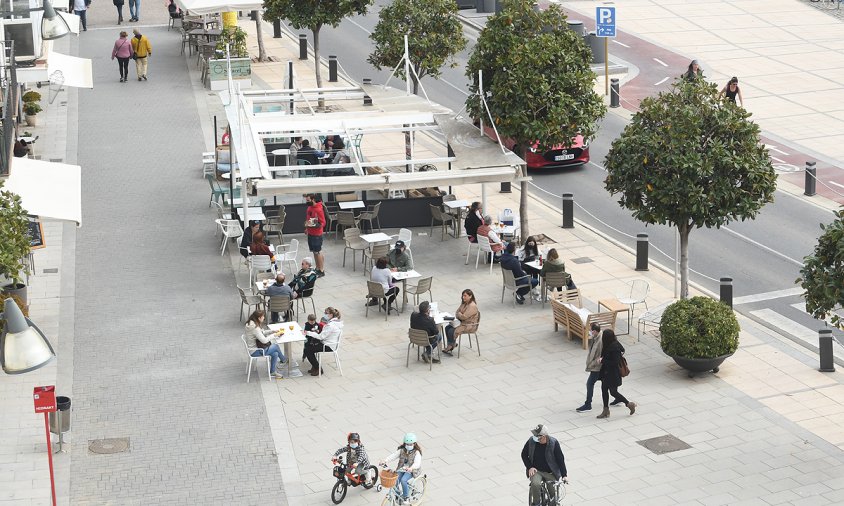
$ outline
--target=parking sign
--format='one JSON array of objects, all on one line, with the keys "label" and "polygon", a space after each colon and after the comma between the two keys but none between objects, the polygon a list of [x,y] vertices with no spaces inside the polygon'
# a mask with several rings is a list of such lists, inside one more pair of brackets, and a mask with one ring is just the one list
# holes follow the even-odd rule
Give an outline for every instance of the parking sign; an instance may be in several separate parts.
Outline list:
[{"label": "parking sign", "polygon": [[616,7],[600,6],[596,8],[596,35],[599,37],[607,37],[614,38],[616,35]]}]

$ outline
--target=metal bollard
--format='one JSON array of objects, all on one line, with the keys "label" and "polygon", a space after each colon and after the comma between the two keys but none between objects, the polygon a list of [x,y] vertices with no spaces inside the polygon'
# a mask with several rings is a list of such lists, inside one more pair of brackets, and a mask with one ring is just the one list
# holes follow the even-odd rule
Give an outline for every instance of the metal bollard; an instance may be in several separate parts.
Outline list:
[{"label": "metal bollard", "polygon": [[303,34],[299,34],[299,60],[308,60],[307,39],[307,35]]},{"label": "metal bollard", "polygon": [[564,193],[562,196],[562,209],[563,221],[562,228],[569,229],[574,228],[573,221],[573,194],[569,193]]},{"label": "metal bollard", "polygon": [[721,277],[720,280],[720,301],[732,308],[733,306],[733,291],[732,278],[728,277]]},{"label": "metal bollard", "polygon": [[834,372],[835,370],[833,358],[833,338],[831,329],[822,329],[818,331],[819,333],[819,350],[820,366],[819,371],[824,372]]},{"label": "metal bollard", "polygon": [[338,82],[337,69],[337,56],[333,55],[329,55],[329,59],[328,63],[329,67],[329,82]]},{"label": "metal bollard", "polygon": [[636,261],[635,271],[646,271],[650,270],[648,266],[649,244],[648,234],[637,234]]},{"label": "metal bollard", "polygon": [[613,108],[618,108],[620,105],[620,87],[618,78],[613,78],[610,80],[611,84],[610,107]]},{"label": "metal bollard", "polygon": [[371,85],[372,83],[372,82],[371,78],[363,78],[363,85]]},{"label": "metal bollard", "polygon": [[273,21],[273,38],[281,38],[281,21],[277,19],[277,20]]},{"label": "metal bollard", "polygon": [[805,171],[805,188],[804,195],[809,196],[816,196],[816,162],[808,162],[807,160]]},{"label": "metal bollard", "polygon": [[511,193],[511,182],[507,181],[509,182],[501,182],[500,185],[500,193]]},{"label": "metal bollard", "polygon": [[372,98],[368,95],[364,95],[363,100],[363,105],[366,106],[372,106],[373,104]]}]

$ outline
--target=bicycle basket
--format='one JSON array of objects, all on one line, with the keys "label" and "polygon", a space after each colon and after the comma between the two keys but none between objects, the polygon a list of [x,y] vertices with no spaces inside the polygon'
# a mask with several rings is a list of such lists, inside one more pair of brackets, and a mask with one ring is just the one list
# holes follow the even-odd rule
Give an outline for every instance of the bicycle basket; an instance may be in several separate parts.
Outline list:
[{"label": "bicycle basket", "polygon": [[379,471],[381,483],[384,488],[389,488],[394,487],[396,483],[398,478],[398,474],[391,470],[387,469],[383,469]]},{"label": "bicycle basket", "polygon": [[344,470],[342,466],[335,466],[333,470],[333,476],[339,479],[343,478],[344,476]]}]

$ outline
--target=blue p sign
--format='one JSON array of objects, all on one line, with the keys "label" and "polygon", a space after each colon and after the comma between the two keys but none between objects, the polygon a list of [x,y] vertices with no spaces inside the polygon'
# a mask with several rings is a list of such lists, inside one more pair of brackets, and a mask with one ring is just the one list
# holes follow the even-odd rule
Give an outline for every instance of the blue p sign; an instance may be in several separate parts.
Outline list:
[{"label": "blue p sign", "polygon": [[616,7],[600,6],[602,7],[596,7],[596,35],[599,37],[616,37]]}]

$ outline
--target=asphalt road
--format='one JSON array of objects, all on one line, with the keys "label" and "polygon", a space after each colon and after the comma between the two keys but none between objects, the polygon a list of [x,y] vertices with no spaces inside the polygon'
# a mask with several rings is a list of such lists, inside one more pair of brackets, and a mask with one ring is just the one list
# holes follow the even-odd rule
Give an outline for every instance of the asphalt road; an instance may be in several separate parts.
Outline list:
[{"label": "asphalt road", "polygon": [[[778,191],[775,196],[775,202],[766,206],[756,220],[733,223],[721,229],[698,229],[691,232],[689,250],[690,280],[715,293],[719,290],[719,277],[732,277],[735,297],[743,297],[735,309],[792,338],[801,333],[798,340],[813,342],[812,332],[826,325],[812,318],[798,307],[801,301],[794,281],[798,276],[803,257],[811,252],[821,231],[819,225],[833,220],[833,214],[803,199]],[[634,249],[636,233],[647,233],[651,244],[650,259],[672,268],[675,245],[674,229],[664,226],[647,226],[635,220],[603,188],[605,173],[602,164],[611,143],[625,127],[626,119],[608,113],[590,147],[592,162],[578,169],[531,171],[536,195],[558,206],[560,201],[554,195],[574,193],[576,219]],[[387,2],[379,0],[368,16],[345,19],[336,29],[326,28],[321,31],[321,56],[336,55],[343,70],[355,80],[370,78],[376,83],[385,83],[390,70],[378,71],[365,61],[372,47],[368,35],[377,22],[379,7]],[[469,47],[456,58],[457,68],[446,68],[439,80],[423,79],[422,83],[430,98],[457,111],[462,109],[468,89],[464,69],[477,32],[466,27]],[[784,316],[788,322],[771,319],[768,310]],[[393,77],[389,84],[401,88],[404,82]],[[636,60],[631,54],[625,54],[625,61]],[[639,55],[644,61],[651,62],[649,55]]]}]

